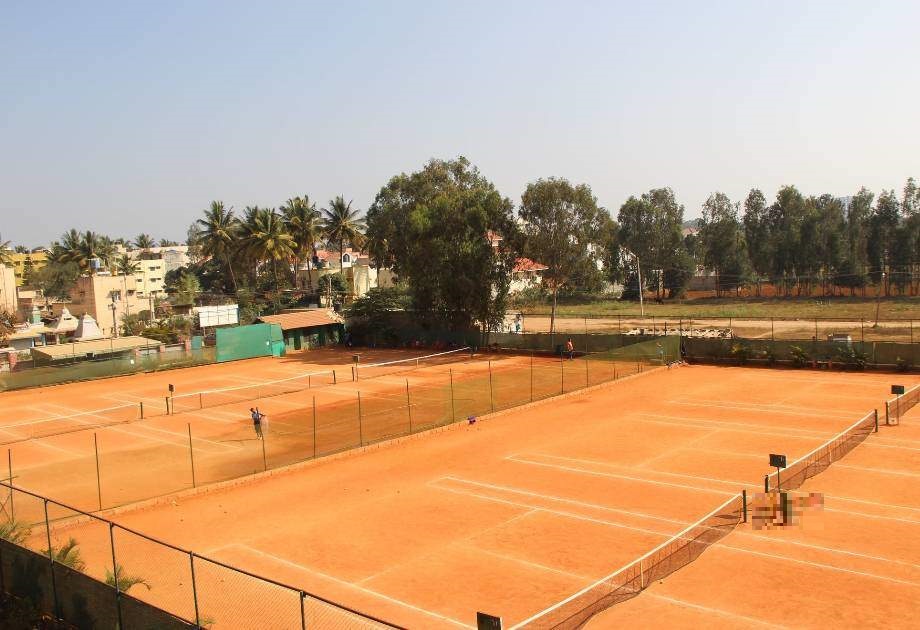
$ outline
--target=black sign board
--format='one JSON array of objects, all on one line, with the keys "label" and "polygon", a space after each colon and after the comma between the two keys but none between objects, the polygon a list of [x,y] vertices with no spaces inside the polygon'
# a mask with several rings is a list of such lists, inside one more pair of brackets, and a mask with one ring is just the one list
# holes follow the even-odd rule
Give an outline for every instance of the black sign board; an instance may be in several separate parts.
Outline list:
[{"label": "black sign board", "polygon": [[786,468],[786,456],[781,454],[770,454],[769,457],[771,467],[780,468]]},{"label": "black sign board", "polygon": [[169,384],[168,387],[169,392],[172,393],[174,392],[174,386],[173,384]]},{"label": "black sign board", "polygon": [[892,385],[891,388],[891,394],[896,395],[903,395],[905,391],[905,386],[903,385]]},{"label": "black sign board", "polygon": [[502,626],[501,618],[481,612],[477,612],[477,630],[501,630]]}]

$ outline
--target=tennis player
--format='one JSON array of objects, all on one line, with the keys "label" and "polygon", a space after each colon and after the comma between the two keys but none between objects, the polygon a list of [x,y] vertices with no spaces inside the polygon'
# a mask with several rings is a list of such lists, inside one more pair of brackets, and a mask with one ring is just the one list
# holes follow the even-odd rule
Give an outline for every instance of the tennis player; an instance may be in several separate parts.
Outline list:
[{"label": "tennis player", "polygon": [[254,428],[256,435],[258,439],[263,439],[262,424],[262,420],[265,416],[256,408],[251,408],[250,410]]}]

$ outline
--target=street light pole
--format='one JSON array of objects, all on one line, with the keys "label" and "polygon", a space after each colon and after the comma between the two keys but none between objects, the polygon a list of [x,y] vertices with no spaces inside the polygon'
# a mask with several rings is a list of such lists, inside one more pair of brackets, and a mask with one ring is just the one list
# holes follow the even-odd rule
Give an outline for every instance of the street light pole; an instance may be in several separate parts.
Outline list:
[{"label": "street light pole", "polygon": [[886,276],[884,270],[881,275],[879,284],[877,288],[877,293],[876,300],[877,304],[874,328],[878,328],[879,313],[880,303],[880,294],[883,283],[884,284]]}]

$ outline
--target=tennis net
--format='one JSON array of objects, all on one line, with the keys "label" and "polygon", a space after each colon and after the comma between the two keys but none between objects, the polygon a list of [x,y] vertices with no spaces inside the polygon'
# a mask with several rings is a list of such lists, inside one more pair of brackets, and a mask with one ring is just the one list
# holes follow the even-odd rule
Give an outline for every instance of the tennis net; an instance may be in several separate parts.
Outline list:
[{"label": "tennis net", "polygon": [[876,411],[872,411],[843,431],[812,451],[788,465],[784,470],[766,475],[765,480],[765,492],[780,490],[794,490],[801,486],[806,480],[824,471],[834,462],[839,460],[865,440],[869,434],[878,430],[878,415]]},{"label": "tennis net", "polygon": [[377,363],[310,372],[280,379],[244,385],[200,391],[177,395],[171,398],[170,405],[172,414],[237,403],[251,401],[298,392],[321,386],[333,385],[341,381],[353,381],[359,378],[374,378],[385,375],[441,365],[462,360],[470,351],[469,346],[456,349],[422,356]]},{"label": "tennis net", "polygon": [[555,629],[573,629],[581,627],[589,618],[607,608],[637,595],[655,580],[660,580],[693,561],[707,548],[731,532],[743,520],[744,500],[742,493],[732,497],[701,519],[636,560],[549,608],[513,626],[511,630],[522,628]]},{"label": "tennis net", "polygon": [[885,402],[886,412],[886,425],[892,425],[899,424],[902,416],[920,402],[920,383],[907,390],[904,394],[899,395]]}]

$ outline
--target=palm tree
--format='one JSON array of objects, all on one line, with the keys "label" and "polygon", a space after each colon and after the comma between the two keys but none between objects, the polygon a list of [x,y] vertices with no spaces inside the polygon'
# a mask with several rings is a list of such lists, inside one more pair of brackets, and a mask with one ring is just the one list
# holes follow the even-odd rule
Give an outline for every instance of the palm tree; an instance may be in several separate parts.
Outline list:
[{"label": "palm tree", "polygon": [[78,548],[78,544],[75,538],[70,537],[68,541],[59,548],[51,547],[50,554],[55,562],[63,565],[82,573],[86,566]]},{"label": "palm tree", "polygon": [[294,240],[295,266],[294,278],[296,286],[296,276],[302,261],[307,260],[307,280],[309,288],[312,292],[312,279],[311,274],[312,258],[315,254],[315,243],[320,237],[322,230],[320,214],[315,207],[315,203],[311,203],[308,196],[296,197],[287,200],[280,209],[285,227]]},{"label": "palm tree", "polygon": [[122,565],[116,563],[114,573],[106,567],[106,584],[113,588],[117,588],[118,592],[124,593],[134,586],[140,584],[144,585],[149,591],[151,588],[148,582],[143,578],[139,576],[131,576],[126,573]]},{"label": "palm tree", "polygon": [[122,254],[115,262],[116,275],[126,276],[133,275],[139,273],[140,267],[138,262],[126,254]]},{"label": "palm tree", "polygon": [[27,541],[31,535],[31,528],[25,522],[13,520],[8,520],[0,524],[0,538],[14,544],[23,547],[27,546]]},{"label": "palm tree", "polygon": [[237,242],[240,232],[240,222],[234,214],[232,208],[226,209],[222,201],[212,201],[208,210],[204,211],[204,218],[197,221],[199,228],[197,244],[204,255],[224,262],[229,273],[234,291],[238,290],[231,259],[237,248]]},{"label": "palm tree", "polygon": [[0,266],[12,265],[12,260],[11,255],[12,253],[10,248],[11,242],[2,240],[2,236],[0,236]]},{"label": "palm tree", "polygon": [[[29,253],[29,252],[28,248],[22,245],[16,245],[14,249],[14,252],[20,254],[25,254]],[[10,243],[7,240],[6,244]]]},{"label": "palm tree", "polygon": [[138,235],[135,239],[134,244],[136,248],[141,250],[145,252],[155,246],[155,241],[149,234],[143,233]]},{"label": "palm tree", "polygon": [[329,242],[338,245],[340,256],[340,273],[344,276],[344,252],[346,242],[356,247],[360,247],[364,239],[363,231],[366,227],[360,217],[360,211],[351,207],[352,202],[345,203],[343,196],[338,196],[329,202],[329,208],[323,210],[323,227],[326,238]]},{"label": "palm tree", "polygon": [[289,260],[293,257],[296,244],[293,238],[285,229],[282,216],[272,209],[261,208],[255,206],[246,208],[241,230],[242,251],[246,256],[257,264],[270,261],[272,264],[276,290],[278,286],[277,263],[281,260]]}]

